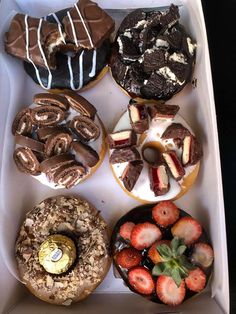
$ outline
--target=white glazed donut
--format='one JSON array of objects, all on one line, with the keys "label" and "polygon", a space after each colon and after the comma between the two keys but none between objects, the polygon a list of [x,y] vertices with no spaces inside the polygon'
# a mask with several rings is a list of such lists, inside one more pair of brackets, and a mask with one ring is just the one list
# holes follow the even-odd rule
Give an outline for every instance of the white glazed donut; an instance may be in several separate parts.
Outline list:
[{"label": "white glazed donut", "polygon": [[[136,148],[140,154],[141,158],[143,161],[143,168],[139,177],[136,183],[131,191],[128,191],[125,187],[121,178],[124,171],[129,162],[115,163],[110,163],[112,171],[117,181],[124,191],[137,200],[141,202],[158,202],[164,200],[176,199],[183,195],[191,186],[194,182],[197,176],[199,170],[200,162],[198,162],[194,165],[184,166],[185,174],[180,181],[176,181],[171,175],[168,170],[168,174],[170,187],[168,192],[164,195],[156,196],[150,187],[150,181],[148,172],[149,170],[149,164],[143,159],[143,150],[148,147],[155,148],[162,152],[174,150],[181,161],[182,147],[178,148],[173,139],[162,139],[161,137],[165,130],[173,123],[179,123],[189,130],[192,135],[194,134],[187,122],[177,113],[174,119],[170,119],[156,118],[149,121],[149,128],[142,134],[137,134],[137,144]],[[131,127],[128,109],[121,117],[114,128],[113,132],[117,132],[123,130],[131,129]],[[109,155],[111,156],[113,149],[110,148]]]}]

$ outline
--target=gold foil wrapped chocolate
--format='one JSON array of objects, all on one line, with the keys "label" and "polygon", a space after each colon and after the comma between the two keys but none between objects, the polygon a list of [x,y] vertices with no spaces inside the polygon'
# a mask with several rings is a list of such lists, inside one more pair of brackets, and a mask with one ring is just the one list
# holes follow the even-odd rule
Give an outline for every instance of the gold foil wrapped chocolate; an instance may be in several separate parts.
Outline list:
[{"label": "gold foil wrapped chocolate", "polygon": [[44,268],[48,273],[55,274],[61,274],[67,271],[73,264],[76,258],[76,248],[74,243],[71,239],[64,235],[56,234],[57,235],[52,235],[47,238],[40,246],[38,255],[39,257],[39,262]]}]

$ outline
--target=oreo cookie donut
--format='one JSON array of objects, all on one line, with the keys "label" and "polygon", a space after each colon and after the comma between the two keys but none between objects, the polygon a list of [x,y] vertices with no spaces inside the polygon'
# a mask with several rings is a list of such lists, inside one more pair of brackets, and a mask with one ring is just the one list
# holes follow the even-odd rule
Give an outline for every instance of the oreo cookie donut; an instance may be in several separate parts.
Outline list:
[{"label": "oreo cookie donut", "polygon": [[[137,207],[131,210],[118,220],[113,230],[111,242],[111,246],[114,264],[119,276],[123,279],[125,284],[131,291],[140,295],[153,302],[164,304],[171,306],[177,306],[203,291],[210,279],[213,268],[214,253],[206,232],[197,220],[184,211],[178,208],[175,204],[170,201],[163,201],[154,205],[148,204]],[[195,309],[196,313],[200,313],[200,310]]]},{"label": "oreo cookie donut", "polygon": [[104,158],[106,150],[105,135],[105,129],[97,113],[96,108],[83,97],[72,91],[65,91],[62,95],[57,94],[43,93],[35,95],[31,106],[20,111],[16,116],[13,122],[12,128],[12,132],[15,137],[16,148],[13,157],[18,170],[26,174],[31,175],[42,183],[52,188],[71,188],[92,175],[101,164]]},{"label": "oreo cookie donut", "polygon": [[120,87],[128,93],[132,97],[138,97],[146,99],[158,99],[167,100],[183,89],[186,84],[190,82],[195,60],[195,53],[196,45],[179,22],[180,17],[178,7],[172,4],[169,9],[163,12],[157,11],[153,11],[145,12],[140,9],[134,11],[125,17],[119,28],[116,41],[114,45],[110,63],[112,76]]},{"label": "oreo cookie donut", "polygon": [[24,66],[26,73],[31,76],[35,82],[45,89],[65,89],[80,90],[86,87],[93,86],[106,72],[108,59],[110,55],[110,43],[109,38],[114,28],[114,21],[95,3],[89,0],[78,0],[80,1],[71,8],[52,13],[43,18],[36,18],[21,14],[16,14],[11,22],[9,30],[6,34],[5,45],[6,52],[25,61]]},{"label": "oreo cookie donut", "polygon": [[44,301],[54,304],[69,306],[71,304],[82,300],[89,296],[92,292],[102,281],[108,272],[110,265],[110,259],[108,250],[109,242],[106,224],[99,213],[91,204],[84,200],[76,197],[62,196],[58,196],[44,200],[27,213],[26,217],[20,229],[15,248],[15,253],[20,279],[33,294]]},{"label": "oreo cookie donut", "polygon": [[194,182],[198,174],[202,152],[202,148],[190,127],[184,119],[178,114],[179,106],[149,101],[138,102],[131,100],[127,110],[121,117],[117,123],[112,133],[108,134],[109,152],[109,159],[112,171],[118,183],[128,195],[142,202],[155,202],[170,199],[176,199],[183,195],[191,186]]}]

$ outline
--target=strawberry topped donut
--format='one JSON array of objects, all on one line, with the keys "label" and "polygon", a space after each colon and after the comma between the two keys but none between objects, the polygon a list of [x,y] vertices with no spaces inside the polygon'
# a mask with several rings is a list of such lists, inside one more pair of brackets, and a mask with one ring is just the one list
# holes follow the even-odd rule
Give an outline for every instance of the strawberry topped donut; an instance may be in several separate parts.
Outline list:
[{"label": "strawberry topped donut", "polygon": [[204,230],[198,221],[179,208],[170,201],[161,201],[154,206],[151,204],[139,206],[133,209],[119,219],[114,228],[111,241],[111,245],[114,264],[119,274],[131,291],[135,292],[152,301],[158,303],[163,303],[170,306],[176,306],[195,295],[204,290],[211,275],[214,253]]},{"label": "strawberry topped donut", "polygon": [[194,182],[197,176],[202,155],[202,147],[187,122],[178,114],[179,106],[162,103],[153,102],[139,102],[131,100],[126,111],[121,117],[117,123],[112,133],[108,134],[109,152],[110,156],[109,160],[113,174],[120,185],[129,195],[142,202],[154,202],[162,200],[173,199],[178,198],[186,192]]}]

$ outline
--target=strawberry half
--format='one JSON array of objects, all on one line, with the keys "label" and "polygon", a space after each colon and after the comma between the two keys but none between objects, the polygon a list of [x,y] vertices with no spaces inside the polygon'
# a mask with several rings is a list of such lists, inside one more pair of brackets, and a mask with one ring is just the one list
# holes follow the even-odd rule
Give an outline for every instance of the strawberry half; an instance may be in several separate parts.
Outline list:
[{"label": "strawberry half", "polygon": [[166,227],[173,224],[178,220],[180,211],[179,210],[173,202],[169,201],[161,201],[163,202],[159,202],[152,210],[152,215],[157,224],[163,227]]},{"label": "strawberry half", "polygon": [[191,217],[182,217],[177,221],[171,229],[171,230],[173,237],[177,237],[183,239],[186,245],[188,245],[192,244],[198,240],[202,233],[202,228],[198,221]]},{"label": "strawberry half", "polygon": [[191,257],[191,261],[195,264],[199,265],[206,268],[211,266],[212,263],[214,258],[214,254],[213,250],[211,246],[205,243],[197,243],[194,245],[193,252]]},{"label": "strawberry half", "polygon": [[146,268],[142,267],[138,267],[131,269],[128,273],[128,279],[131,286],[138,292],[145,295],[149,295],[154,292],[155,285],[151,274],[150,273]]},{"label": "strawberry half", "polygon": [[139,250],[142,250],[149,247],[156,241],[161,239],[162,235],[160,229],[155,225],[151,223],[147,222],[144,223],[136,224],[131,233],[131,238],[130,236],[131,243],[133,247]]},{"label": "strawberry half", "polygon": [[185,297],[186,292],[184,280],[182,280],[180,286],[178,287],[175,282],[171,277],[163,275],[162,275],[158,277],[156,285],[156,291],[157,295],[161,301],[165,304],[172,306],[174,306],[178,305],[182,303]]},{"label": "strawberry half", "polygon": [[156,241],[151,247],[148,252],[148,256],[152,261],[155,264],[162,262],[163,262],[163,260],[158,251],[157,250],[157,246],[162,244],[166,244],[166,245],[170,246],[171,242],[170,240],[159,240],[161,241]]},{"label": "strawberry half", "polygon": [[131,233],[135,225],[133,222],[128,222],[124,223],[120,228],[120,231],[119,232],[120,236],[126,240],[130,240]]},{"label": "strawberry half", "polygon": [[206,284],[206,276],[204,272],[199,268],[197,268],[189,272],[189,274],[187,278],[185,278],[185,282],[188,289],[195,292],[199,292],[203,290]]},{"label": "strawberry half", "polygon": [[126,268],[128,269],[136,266],[139,265],[142,259],[142,257],[141,253],[137,250],[131,247],[129,248],[125,248],[116,254],[116,260],[117,264],[124,268]]}]

